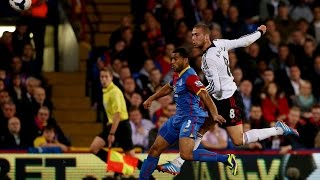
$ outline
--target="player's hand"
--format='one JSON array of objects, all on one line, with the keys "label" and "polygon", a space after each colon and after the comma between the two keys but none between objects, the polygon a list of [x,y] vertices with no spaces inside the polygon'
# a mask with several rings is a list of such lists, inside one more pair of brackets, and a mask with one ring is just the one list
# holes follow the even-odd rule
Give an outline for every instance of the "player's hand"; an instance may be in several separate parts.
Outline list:
[{"label": "player's hand", "polygon": [[111,148],[113,143],[114,143],[115,140],[115,136],[113,135],[108,135],[108,148]]},{"label": "player's hand", "polygon": [[151,106],[152,102],[153,101],[148,98],[143,104],[144,108],[147,109]]},{"label": "player's hand", "polygon": [[218,123],[221,124],[226,122],[226,120],[220,115],[217,115],[213,116],[213,121]]},{"label": "player's hand", "polygon": [[268,28],[264,25],[260,25],[257,29],[257,30],[261,30],[263,33],[264,35],[266,33],[267,29]]}]

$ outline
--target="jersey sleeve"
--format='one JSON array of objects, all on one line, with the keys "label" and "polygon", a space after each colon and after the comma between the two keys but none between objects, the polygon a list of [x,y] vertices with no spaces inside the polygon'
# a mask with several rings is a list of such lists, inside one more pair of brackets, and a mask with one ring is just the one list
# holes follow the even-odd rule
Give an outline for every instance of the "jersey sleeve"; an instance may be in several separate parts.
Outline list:
[{"label": "jersey sleeve", "polygon": [[244,47],[248,46],[254,42],[261,37],[262,33],[259,31],[255,31],[254,33],[248,34],[237,39],[229,40],[225,39],[221,39],[215,40],[212,42],[218,47],[224,47],[227,51],[231,49],[234,49],[240,47]]},{"label": "jersey sleeve", "polygon": [[186,85],[189,91],[193,92],[193,93],[198,95],[201,91],[201,90],[205,90],[205,86],[202,83],[197,75],[190,75],[186,80]]}]

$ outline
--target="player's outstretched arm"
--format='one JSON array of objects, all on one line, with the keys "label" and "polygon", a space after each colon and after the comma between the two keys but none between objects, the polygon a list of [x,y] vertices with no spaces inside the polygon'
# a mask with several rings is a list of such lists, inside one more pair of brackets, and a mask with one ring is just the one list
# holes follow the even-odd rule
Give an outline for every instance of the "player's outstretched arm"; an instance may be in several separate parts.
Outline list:
[{"label": "player's outstretched arm", "polygon": [[198,95],[203,103],[204,103],[207,108],[212,116],[214,121],[219,123],[221,124],[227,121],[224,118],[218,114],[218,111],[216,105],[215,105],[207,91],[208,90],[203,89],[203,91],[202,89]]},{"label": "player's outstretched arm", "polygon": [[152,101],[156,100],[171,93],[172,92],[172,88],[169,84],[168,82],[165,86],[164,86],[157,92],[148,98],[143,104],[144,108],[146,109],[150,107],[152,103]]},{"label": "player's outstretched arm", "polygon": [[[233,49],[241,47],[246,47],[248,46],[257,40],[264,34],[266,33],[267,29],[265,25],[262,25],[257,28],[257,31],[254,32],[250,34],[245,35],[237,39],[231,40],[220,40],[220,43],[221,42],[225,44],[220,45],[220,46],[224,46],[226,49],[227,50]],[[213,41],[215,45],[219,46],[219,41],[218,42],[215,42]]]}]

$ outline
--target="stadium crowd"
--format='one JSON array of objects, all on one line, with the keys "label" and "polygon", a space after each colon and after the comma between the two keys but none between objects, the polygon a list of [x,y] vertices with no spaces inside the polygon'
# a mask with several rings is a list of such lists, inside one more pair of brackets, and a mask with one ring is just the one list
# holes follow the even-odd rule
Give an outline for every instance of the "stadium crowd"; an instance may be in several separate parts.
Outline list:
[{"label": "stadium crowd", "polygon": [[[220,38],[234,39],[255,31],[260,24],[265,24],[267,28],[267,33],[252,45],[229,52],[231,70],[245,105],[246,118],[243,124],[245,131],[254,128],[263,128],[273,126],[277,120],[281,120],[299,131],[301,138],[289,137],[274,137],[258,143],[253,143],[240,149],[270,149],[277,150],[281,153],[285,153],[292,149],[319,148],[320,136],[320,87],[319,83],[320,71],[320,4],[311,0],[262,0],[258,1],[252,0],[239,1],[227,0],[173,0],[151,0],[144,3],[140,1],[132,1],[132,13],[122,18],[118,29],[111,34],[108,48],[97,48],[92,51],[89,58],[88,72],[88,85],[93,104],[97,109],[97,121],[104,121],[101,97],[101,87],[99,81],[99,68],[108,67],[112,69],[115,83],[124,93],[128,109],[134,144],[145,149],[151,145],[159,128],[175,111],[175,106],[170,95],[162,98],[152,105],[148,111],[142,108],[142,102],[159,89],[163,85],[171,80],[172,72],[170,64],[171,52],[177,47],[186,47],[190,52],[190,63],[195,69],[203,82],[207,83],[201,70],[201,50],[192,46],[191,31],[194,25],[198,23],[204,23],[210,27],[212,40]],[[204,135],[202,143],[205,148],[214,149],[234,148],[225,130],[217,125]]]}]

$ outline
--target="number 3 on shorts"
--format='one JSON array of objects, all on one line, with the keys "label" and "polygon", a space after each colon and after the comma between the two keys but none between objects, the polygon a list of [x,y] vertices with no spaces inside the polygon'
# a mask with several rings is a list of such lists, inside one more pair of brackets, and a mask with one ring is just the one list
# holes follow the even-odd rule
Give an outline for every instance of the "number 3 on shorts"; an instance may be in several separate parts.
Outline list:
[{"label": "number 3 on shorts", "polygon": [[230,109],[229,116],[231,119],[235,118],[235,111],[232,107],[232,109]]},{"label": "number 3 on shorts", "polygon": [[189,128],[191,123],[191,120],[188,120],[187,122],[187,126],[186,124],[185,128]]}]

